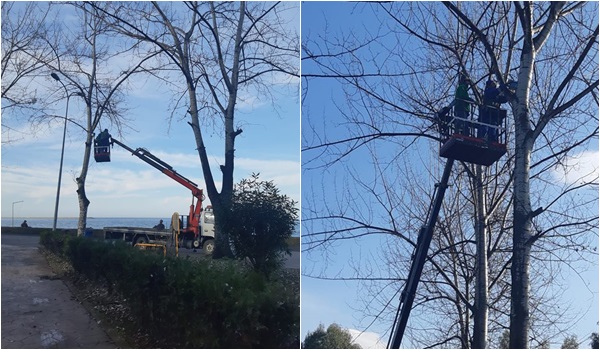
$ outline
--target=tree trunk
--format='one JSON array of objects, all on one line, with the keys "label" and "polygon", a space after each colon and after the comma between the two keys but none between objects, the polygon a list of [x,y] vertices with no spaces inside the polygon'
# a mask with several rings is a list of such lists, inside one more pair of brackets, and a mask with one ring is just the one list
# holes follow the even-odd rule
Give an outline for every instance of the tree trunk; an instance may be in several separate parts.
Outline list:
[{"label": "tree trunk", "polygon": [[230,208],[234,182],[233,181],[235,140],[236,134],[233,124],[234,117],[233,116],[235,101],[235,96],[232,101],[230,98],[230,103],[225,116],[225,129],[226,133],[225,148],[225,164],[221,166],[222,178],[222,186],[220,196],[220,202],[218,206],[214,207],[215,219],[215,229],[217,233],[215,236],[215,249],[213,253],[213,258],[229,257],[233,257],[233,253],[230,246],[229,237],[224,231],[220,230],[221,224],[221,220],[224,216],[223,213]]},{"label": "tree trunk", "polygon": [[[220,204],[215,208],[215,228],[217,233],[215,237],[215,249],[213,253],[213,258],[230,257],[234,257],[230,244],[228,235],[220,229],[224,211],[229,210],[233,193],[234,182],[233,180],[234,164],[235,138],[242,132],[241,129],[235,130],[234,121],[235,106],[237,99],[238,86],[240,66],[240,57],[242,46],[242,32],[245,15],[245,3],[240,1],[239,15],[237,24],[237,28],[231,75],[227,85],[229,94],[226,108],[224,113],[225,131],[225,164],[221,166],[222,176],[222,186],[220,196]],[[223,77],[228,77],[225,73]]]},{"label": "tree trunk", "polygon": [[488,275],[487,252],[486,218],[485,207],[485,192],[483,186],[481,165],[477,165],[475,182],[476,206],[476,221],[475,225],[476,245],[476,274],[475,299],[473,338],[472,348],[485,349],[487,345],[488,323]]},{"label": "tree trunk", "polygon": [[529,174],[531,147],[531,143],[523,132],[516,132],[516,143],[520,149],[515,155],[514,196],[513,218],[514,222],[513,235],[513,250],[511,270],[511,279],[512,283],[511,296],[510,341],[510,347],[518,349],[528,348],[529,312],[529,283],[530,244],[528,241],[531,236],[531,210],[529,180]]},{"label": "tree trunk", "polygon": [[89,165],[92,145],[93,134],[89,132],[86,139],[83,163],[81,172],[79,176],[76,180],[77,186],[77,191],[79,206],[79,214],[77,231],[77,235],[80,236],[84,235],[86,229],[88,208],[90,203],[86,195],[85,188],[85,184]]},{"label": "tree trunk", "polygon": [[228,203],[217,207],[213,207],[214,212],[215,216],[215,248],[212,256],[216,259],[224,257],[234,257],[231,247],[228,234],[223,233],[222,226],[222,221],[225,216],[224,213],[229,208]]},{"label": "tree trunk", "polygon": [[532,45],[525,42],[523,49],[519,78],[519,84],[516,93],[517,101],[516,108],[512,107],[515,118],[515,160],[513,188],[514,192],[513,215],[513,245],[511,269],[511,285],[510,347],[518,349],[528,348],[529,340],[529,285],[530,239],[532,226],[529,176],[530,172],[530,159],[533,146],[533,138],[529,120],[529,90],[532,76],[535,53]]},{"label": "tree trunk", "polygon": [[[199,157],[206,186],[206,194],[210,198],[215,218],[215,248],[213,252],[213,258],[232,257],[233,255],[229,245],[229,238],[220,230],[222,214],[228,207],[233,189],[233,145],[233,141],[229,142],[229,133],[226,133],[225,159],[225,164],[221,168],[223,179],[221,193],[218,192],[210,166],[200,127],[197,100],[195,87],[192,80],[188,78],[188,91],[190,102],[190,113],[192,121],[191,123],[195,138]],[[233,122],[228,124],[226,117],[226,131],[229,124],[233,130]],[[228,152],[229,148],[232,151]]]}]

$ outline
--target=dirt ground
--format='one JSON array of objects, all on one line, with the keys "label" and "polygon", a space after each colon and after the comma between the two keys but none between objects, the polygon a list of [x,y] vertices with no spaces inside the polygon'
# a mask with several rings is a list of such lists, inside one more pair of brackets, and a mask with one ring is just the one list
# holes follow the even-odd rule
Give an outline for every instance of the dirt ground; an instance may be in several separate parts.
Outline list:
[{"label": "dirt ground", "polygon": [[35,236],[9,235],[2,231],[2,269],[1,280],[2,298],[1,302],[2,338],[2,348],[114,348],[116,345],[99,324],[99,320],[94,318],[71,292],[59,274],[54,273],[38,250],[37,243],[39,238]]},{"label": "dirt ground", "polygon": [[42,249],[41,251],[53,271],[63,279],[75,296],[90,313],[99,323],[105,331],[113,340],[119,348],[155,348],[147,334],[141,330],[132,327],[132,319],[127,308],[119,297],[114,293],[110,295],[106,286],[100,285],[95,283],[75,274],[70,264],[57,256]]}]

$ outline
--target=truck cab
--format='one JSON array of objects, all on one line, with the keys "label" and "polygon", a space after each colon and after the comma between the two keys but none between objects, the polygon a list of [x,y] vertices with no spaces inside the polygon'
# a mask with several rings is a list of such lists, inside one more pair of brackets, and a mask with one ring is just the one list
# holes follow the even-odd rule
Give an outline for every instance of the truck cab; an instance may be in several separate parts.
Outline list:
[{"label": "truck cab", "polygon": [[[214,213],[211,206],[209,205],[202,210],[198,221],[197,226],[190,223],[190,215],[180,215],[179,217],[181,221],[181,245],[189,249],[203,249],[207,254],[211,254],[214,248],[215,226],[215,220]],[[193,227],[197,227],[199,235],[196,235]]]},{"label": "truck cab", "polygon": [[215,222],[214,213],[211,206],[207,206],[203,212],[202,211],[201,230],[201,235],[204,237],[210,237],[214,238],[215,236],[215,228],[214,230]]}]

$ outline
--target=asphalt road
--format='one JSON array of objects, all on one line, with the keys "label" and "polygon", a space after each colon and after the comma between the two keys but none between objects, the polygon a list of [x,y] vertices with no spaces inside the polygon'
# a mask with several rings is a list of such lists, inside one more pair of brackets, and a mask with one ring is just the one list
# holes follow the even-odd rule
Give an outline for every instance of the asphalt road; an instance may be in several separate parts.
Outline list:
[{"label": "asphalt road", "polygon": [[[115,348],[114,344],[89,313],[74,297],[65,284],[52,272],[44,258],[38,251],[39,235],[33,234],[14,234],[5,232],[0,234],[1,242],[1,348]],[[286,255],[285,268],[292,269],[300,269],[300,252],[293,251],[291,256]],[[201,256],[202,252],[183,249],[184,254]]]},{"label": "asphalt road", "polygon": [[35,235],[30,235],[8,234],[0,234],[1,242],[2,246],[7,245],[17,246],[22,247],[30,247],[37,248],[39,241],[39,236]]},{"label": "asphalt road", "polygon": [[293,255],[289,256],[286,255],[286,258],[284,267],[287,268],[296,269],[300,269],[300,252],[296,251],[292,251],[291,254]]}]

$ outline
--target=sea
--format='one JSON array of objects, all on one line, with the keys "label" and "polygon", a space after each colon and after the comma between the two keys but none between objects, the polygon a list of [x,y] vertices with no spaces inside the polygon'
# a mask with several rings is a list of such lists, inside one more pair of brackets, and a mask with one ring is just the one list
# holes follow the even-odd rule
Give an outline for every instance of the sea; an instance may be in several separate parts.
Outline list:
[{"label": "sea", "polygon": [[[130,227],[151,228],[158,224],[160,219],[162,219],[166,227],[170,227],[171,218],[138,218],[116,217],[88,217],[87,222],[87,228],[100,229],[107,227]],[[1,227],[19,227],[24,220],[27,220],[28,226],[38,228],[53,228],[53,218],[34,218],[14,217],[14,219],[10,217],[3,217],[1,220]],[[78,218],[58,218],[56,227],[60,229],[77,229]],[[299,237],[299,223],[294,230],[293,237]]]},{"label": "sea", "polygon": [[[111,218],[107,217],[100,218],[92,217],[88,217],[87,222],[87,228],[100,229],[107,227],[146,227],[151,228],[159,223],[159,220],[163,220],[165,226],[169,226],[171,218],[137,218],[115,217]],[[27,220],[28,227],[41,228],[53,228],[53,218],[26,218],[22,217],[8,218],[3,217],[0,224],[4,227],[10,227],[12,226],[19,227],[24,220]],[[72,217],[74,218],[57,218],[57,228],[64,229],[77,229],[78,218]]]}]

